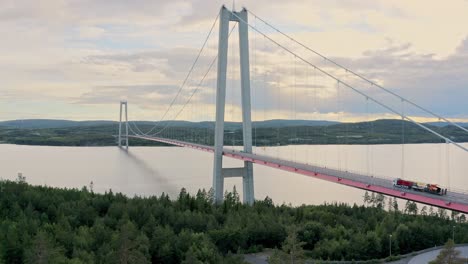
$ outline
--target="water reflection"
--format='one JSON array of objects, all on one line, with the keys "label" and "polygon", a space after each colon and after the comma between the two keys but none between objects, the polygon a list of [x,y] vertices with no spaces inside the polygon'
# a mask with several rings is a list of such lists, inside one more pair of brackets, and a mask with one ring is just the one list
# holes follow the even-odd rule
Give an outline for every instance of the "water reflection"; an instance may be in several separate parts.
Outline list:
[{"label": "water reflection", "polygon": [[124,148],[119,148],[121,154],[122,154],[138,168],[145,179],[145,183],[147,179],[152,182],[147,184],[156,184],[160,186],[164,189],[166,193],[174,194],[179,191],[178,187],[172,182],[172,183],[157,170],[144,160],[137,156],[131,150]]},{"label": "water reflection", "polygon": [[[198,189],[209,189],[212,184],[213,154],[189,149],[170,147],[130,147],[128,151],[114,147],[60,147],[0,145],[0,178],[15,180],[18,172],[22,172],[29,184],[74,188],[80,188],[93,182],[93,191],[102,193],[111,189],[115,192],[121,192],[130,196],[137,195],[141,196],[160,195],[164,192],[175,198],[182,187],[195,194]],[[401,173],[400,163],[401,147],[397,145],[359,146],[286,146],[255,149],[256,153],[271,155],[311,164],[319,164],[328,167],[366,173],[368,171],[377,176],[400,177]],[[276,204],[289,203],[294,205],[307,204],[320,204],[331,201],[362,204],[364,191],[262,166],[254,165],[254,185],[256,199],[263,199],[268,195]],[[468,154],[450,149],[450,164],[445,163],[445,146],[434,144],[405,145],[405,175],[416,181],[432,181],[448,187],[467,189]],[[242,183],[240,178],[226,178],[225,189],[230,191],[235,184],[242,198]],[[242,165],[241,161],[225,158],[223,167],[237,167]],[[368,165],[366,161],[368,147],[372,150],[373,157]],[[450,182],[444,179],[450,174]]]}]

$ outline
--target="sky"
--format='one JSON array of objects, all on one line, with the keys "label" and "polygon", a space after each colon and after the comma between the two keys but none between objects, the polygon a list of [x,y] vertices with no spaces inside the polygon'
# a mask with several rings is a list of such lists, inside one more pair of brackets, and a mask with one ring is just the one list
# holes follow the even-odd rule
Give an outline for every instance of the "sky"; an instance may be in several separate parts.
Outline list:
[{"label": "sky", "polygon": [[[307,46],[415,102],[437,113],[454,120],[468,121],[468,21],[468,0],[435,1],[321,0],[257,0],[253,1],[187,0],[80,0],[1,0],[0,6],[0,120],[39,118],[85,120],[118,119],[119,100],[128,100],[131,120],[160,120],[177,93],[222,5],[239,10],[243,6]],[[280,118],[321,119],[348,121],[376,118],[395,117],[392,113],[318,73],[312,68],[271,43],[267,43],[260,34],[249,30],[253,116],[256,120]],[[217,40],[217,23],[195,70],[165,118],[200,120],[212,119],[214,115],[214,95],[216,63],[185,109],[178,114],[199,82],[216,52]],[[382,101],[388,100],[391,107],[423,120],[426,116],[400,101],[392,99],[371,85],[362,82],[286,40],[250,15],[250,23],[307,60]],[[237,31],[233,31],[230,41],[228,79],[228,102],[226,119],[237,120],[240,115],[239,98]]]}]

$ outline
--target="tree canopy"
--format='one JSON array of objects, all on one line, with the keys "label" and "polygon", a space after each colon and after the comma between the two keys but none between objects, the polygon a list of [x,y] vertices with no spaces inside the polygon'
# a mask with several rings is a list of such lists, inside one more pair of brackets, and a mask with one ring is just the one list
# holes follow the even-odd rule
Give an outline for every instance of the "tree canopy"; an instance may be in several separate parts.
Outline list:
[{"label": "tree canopy", "polygon": [[452,234],[452,226],[456,225],[456,239],[458,243],[468,242],[468,226],[460,216],[451,221],[447,214],[430,213],[423,215],[406,214],[397,210],[385,211],[381,198],[375,200],[377,204],[368,207],[343,204],[304,205],[296,207],[285,205],[275,205],[271,199],[257,200],[253,206],[242,205],[236,191],[226,193],[224,202],[220,205],[213,205],[212,191],[199,190],[194,196],[183,189],[173,201],[164,193],[157,197],[130,197],[110,191],[102,194],[94,193],[85,187],[81,189],[62,189],[43,186],[31,186],[24,182],[0,181],[0,263],[222,263],[242,263],[241,254],[260,251],[266,248],[277,248],[300,262],[304,258],[339,260],[363,260],[388,257],[389,235],[392,235],[392,255],[406,253],[443,244]]}]

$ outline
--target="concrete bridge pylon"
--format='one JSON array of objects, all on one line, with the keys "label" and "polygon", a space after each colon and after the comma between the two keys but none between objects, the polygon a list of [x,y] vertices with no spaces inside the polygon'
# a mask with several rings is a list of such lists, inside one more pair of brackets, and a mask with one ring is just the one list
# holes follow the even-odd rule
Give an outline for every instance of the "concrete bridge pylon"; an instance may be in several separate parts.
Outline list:
[{"label": "concrete bridge pylon", "polygon": [[218,52],[217,85],[216,90],[216,114],[214,155],[213,178],[213,186],[215,202],[219,204],[223,201],[224,189],[224,178],[229,177],[242,177],[243,183],[243,202],[247,204],[254,204],[253,164],[249,161],[244,161],[244,166],[237,168],[223,168],[222,164],[223,160],[224,132],[225,110],[226,88],[227,61],[228,53],[229,22],[238,22],[239,38],[241,90],[243,135],[243,151],[246,153],[252,153],[252,133],[251,110],[250,76],[249,55],[248,26],[248,13],[246,9],[242,9],[240,12],[230,11],[224,6],[222,6],[220,12]]}]

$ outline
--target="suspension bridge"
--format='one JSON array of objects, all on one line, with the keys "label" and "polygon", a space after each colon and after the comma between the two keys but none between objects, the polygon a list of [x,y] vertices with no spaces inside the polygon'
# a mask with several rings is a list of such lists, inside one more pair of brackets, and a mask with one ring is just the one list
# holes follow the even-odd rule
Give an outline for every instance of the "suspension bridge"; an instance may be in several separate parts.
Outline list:
[{"label": "suspension bridge", "polygon": [[[240,11],[230,10],[223,6],[212,25],[202,46],[182,83],[166,109],[160,109],[164,114],[150,126],[143,127],[134,121],[128,122],[128,101],[121,101],[118,141],[119,146],[128,148],[129,138],[152,141],[209,152],[214,154],[213,171],[213,188],[216,203],[222,202],[224,193],[224,179],[230,177],[241,177],[243,186],[243,201],[248,204],[254,203],[254,182],[253,163],[351,187],[464,213],[468,213],[468,191],[450,177],[466,178],[461,170],[457,176],[452,170],[454,155],[467,157],[468,147],[443,131],[427,124],[427,120],[443,123],[459,134],[468,134],[468,129],[420,105],[344,66],[314,50],[245,8]],[[263,150],[270,145],[272,149],[284,144],[284,135],[279,127],[262,129],[263,139],[254,121],[276,119],[303,120],[316,120],[331,118],[344,125],[332,143],[338,146],[336,162],[333,166],[320,164],[319,160],[322,153],[314,152],[315,144],[307,144],[307,154],[294,152],[286,157],[275,156]],[[392,127],[401,147],[398,162],[388,160],[390,166],[399,167],[397,175],[378,176],[372,164],[377,154],[373,142],[384,137],[372,127],[372,119],[398,119],[401,125]],[[415,128],[438,145],[434,152],[436,166],[430,178],[425,172],[409,171],[410,163],[422,168],[430,165],[424,157],[419,160],[408,160],[407,142]],[[351,143],[355,137],[365,141],[365,161],[361,169],[353,170],[353,164],[349,163],[349,153],[340,147]],[[289,129],[287,141],[293,150],[300,143],[324,135],[313,132],[307,135],[307,129],[296,126]],[[183,130],[176,120],[187,120],[193,122],[211,121],[196,129]],[[357,134],[349,124],[350,112],[354,114],[367,133]],[[244,166],[232,168],[223,168],[223,157],[241,160]],[[396,177],[423,183],[428,185],[405,186],[396,182]],[[445,183],[436,193],[427,190],[435,180]],[[227,135],[235,134],[237,129],[243,136],[238,139],[231,135],[232,147],[226,143]],[[238,128],[227,127],[238,119],[242,126]],[[232,34],[237,26],[238,34]],[[265,136],[266,132],[277,136]],[[219,30],[217,34],[215,29],[217,24]],[[229,47],[230,42],[237,44]]]}]

